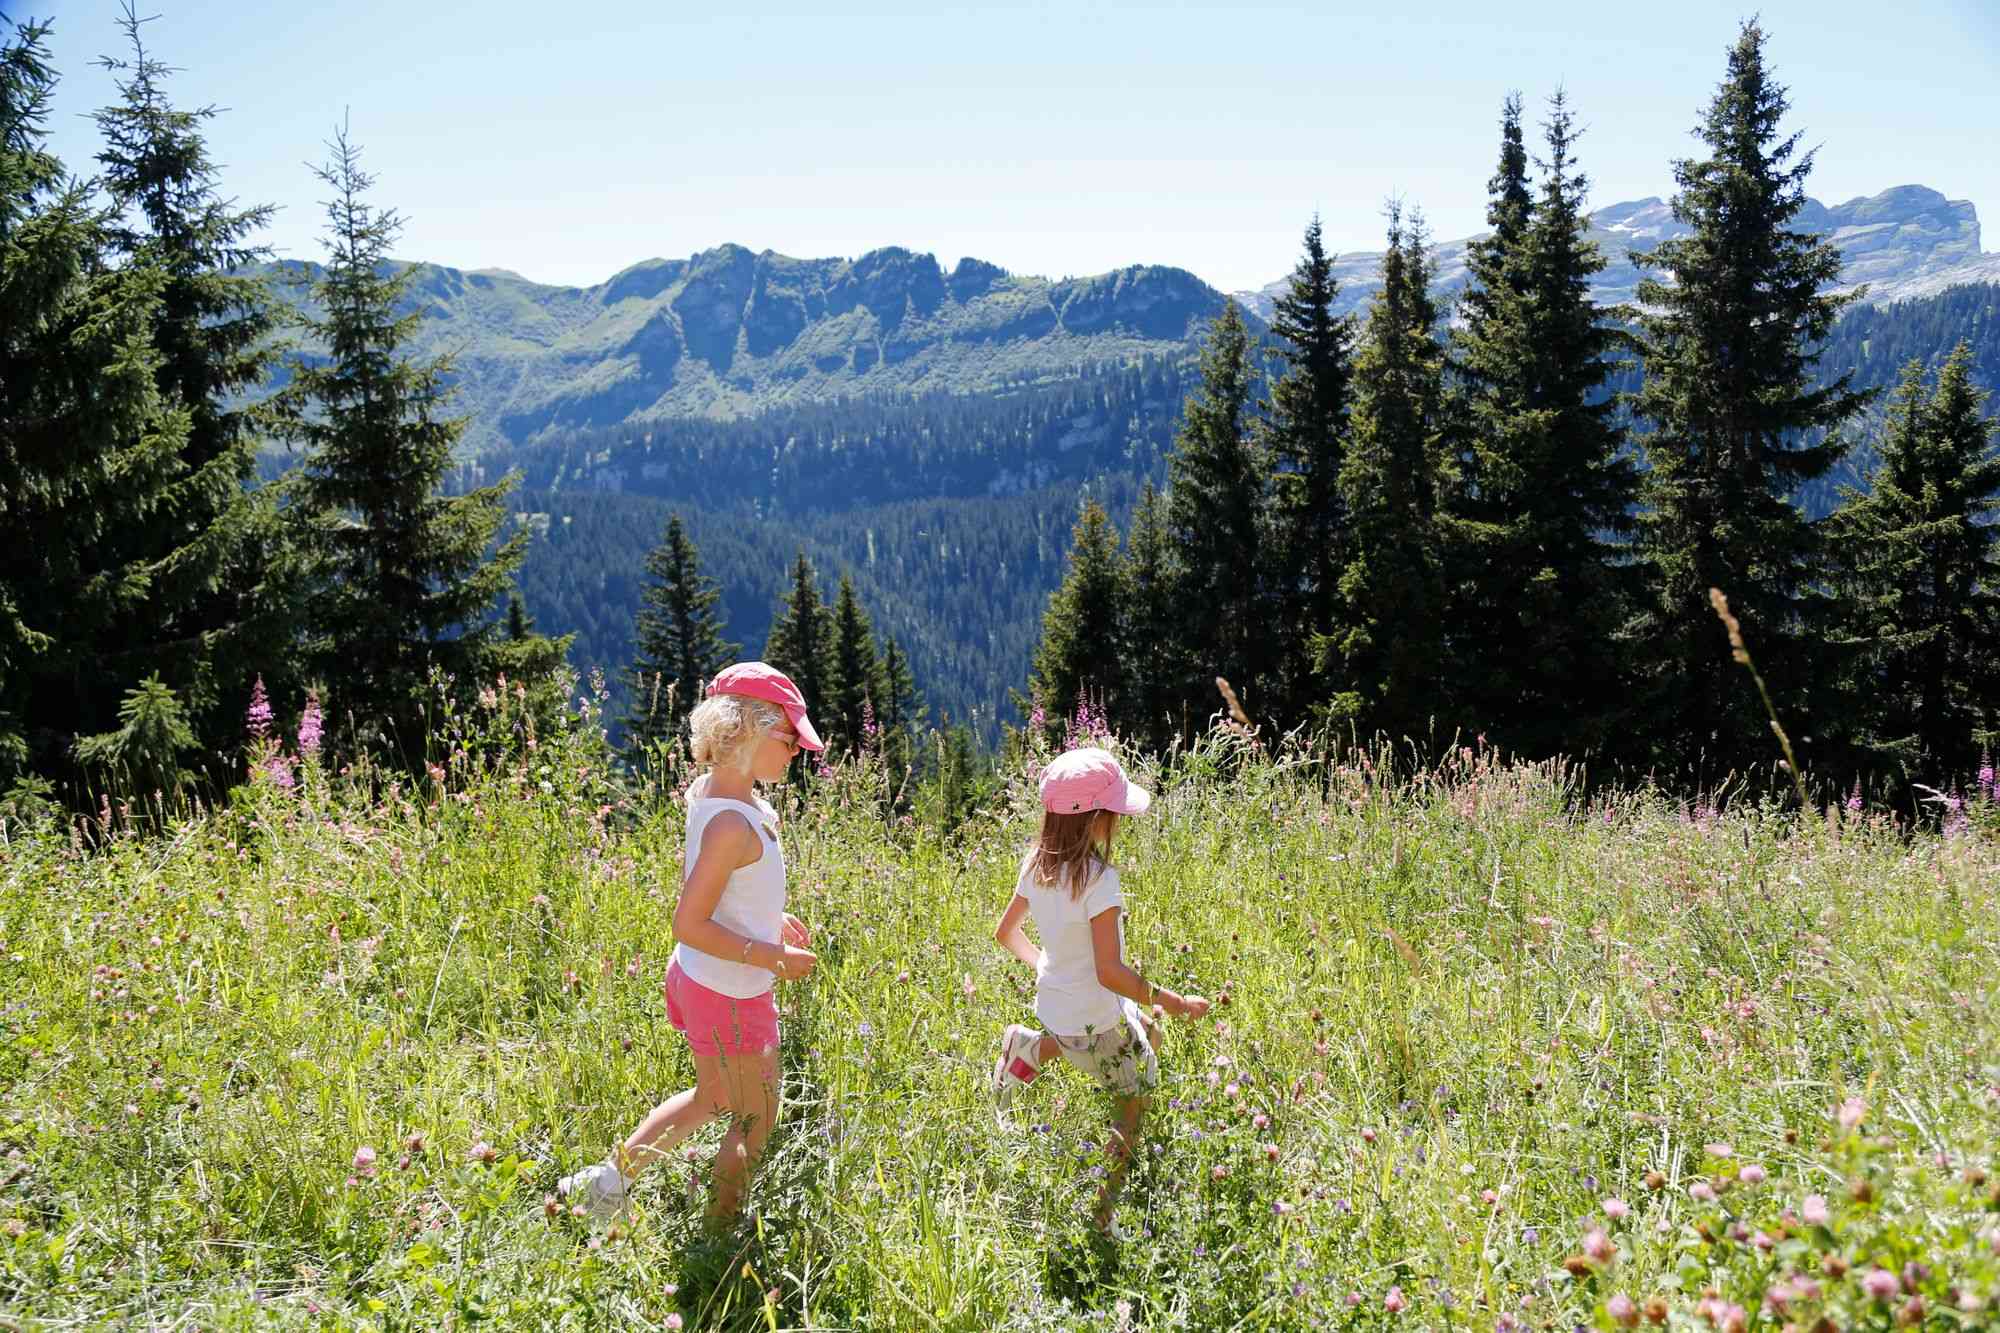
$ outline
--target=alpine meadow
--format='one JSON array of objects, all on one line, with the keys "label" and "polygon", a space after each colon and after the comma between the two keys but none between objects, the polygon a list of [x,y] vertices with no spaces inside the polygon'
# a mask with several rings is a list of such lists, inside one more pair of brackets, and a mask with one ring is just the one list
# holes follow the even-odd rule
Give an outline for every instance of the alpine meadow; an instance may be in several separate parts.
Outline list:
[{"label": "alpine meadow", "polygon": [[[1413,196],[1383,202],[1380,250],[1336,254],[1336,207],[1278,220],[1300,242],[1288,276],[1235,294],[1158,261],[1056,280],[890,245],[850,258],[796,258],[727,239],[581,287],[409,259],[397,176],[376,173],[387,76],[364,79],[324,140],[284,148],[319,204],[310,259],[279,247],[283,209],[238,196],[264,180],[273,108],[209,104],[233,15],[149,16],[123,0],[105,18],[0,16],[0,1329],[1399,1330],[1974,1333],[2000,1321],[2000,275],[1972,203],[1914,184],[1822,203],[1775,19],[1703,30],[1666,197],[1594,203],[1592,147],[1651,104],[1587,106],[1577,84],[1491,95],[1490,157],[1451,165],[1485,225],[1442,241]],[[936,16],[920,58],[888,20],[851,19],[882,52],[817,105],[862,162],[896,162],[913,220],[961,171],[866,119],[874,105],[934,110],[974,157],[987,61],[1015,61],[1018,15]],[[610,135],[621,44],[672,49],[680,84],[745,70],[782,107],[792,34],[835,31],[784,9],[686,23],[621,2],[550,35],[549,96]],[[704,177],[710,136],[779,174],[774,112],[746,104],[696,130],[663,110],[630,167],[752,197],[751,177]],[[1129,134],[1074,83],[1062,43],[1188,18],[1154,10],[1052,24],[1020,86],[1067,108],[1077,141]],[[1176,181],[1136,202],[1092,159],[1130,211],[1209,218],[1193,141],[1130,151]],[[1294,103],[1228,83],[1248,183]],[[587,148],[533,137],[527,111],[490,222],[519,181]],[[1120,1005],[1119,1053],[1054,1001],[1080,993]],[[1498,31],[1451,3],[1430,27],[1470,50]],[[799,212],[856,210],[832,161]],[[525,38],[481,18],[495,85]],[[110,56],[72,68],[67,30],[93,21]],[[560,67],[579,33],[605,49],[588,85]],[[1550,17],[1549,42],[1636,19]],[[1093,87],[1146,58],[1095,46]],[[78,118],[63,86],[87,75],[106,100]],[[380,15],[356,13],[340,43],[381,41]]]}]

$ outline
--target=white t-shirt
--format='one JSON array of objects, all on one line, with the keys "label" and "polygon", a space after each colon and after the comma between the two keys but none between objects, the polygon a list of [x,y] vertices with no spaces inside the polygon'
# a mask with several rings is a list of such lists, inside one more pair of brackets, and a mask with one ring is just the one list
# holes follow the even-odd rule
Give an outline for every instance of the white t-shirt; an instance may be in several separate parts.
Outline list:
[{"label": "white t-shirt", "polygon": [[[1082,894],[1073,897],[1067,885],[1046,885],[1034,877],[1033,855],[1024,860],[1016,891],[1028,901],[1043,952],[1037,971],[1036,1013],[1045,1030],[1055,1035],[1076,1036],[1113,1032],[1122,1024],[1122,999],[1098,982],[1090,921],[1104,911],[1124,906],[1117,869],[1099,866],[1096,876]],[[1120,952],[1123,956],[1123,912],[1118,921]]]},{"label": "white t-shirt", "polygon": [[[771,943],[781,942],[786,901],[785,864],[777,832],[777,812],[759,796],[754,804],[692,794],[706,789],[705,781],[692,788],[687,804],[687,829],[682,862],[683,884],[699,855],[702,835],[711,819],[728,810],[748,820],[764,848],[760,860],[731,872],[711,918],[718,924],[751,939]],[[775,975],[765,968],[708,954],[681,943],[673,955],[686,977],[712,990],[737,999],[749,999],[763,994],[774,986]]]}]

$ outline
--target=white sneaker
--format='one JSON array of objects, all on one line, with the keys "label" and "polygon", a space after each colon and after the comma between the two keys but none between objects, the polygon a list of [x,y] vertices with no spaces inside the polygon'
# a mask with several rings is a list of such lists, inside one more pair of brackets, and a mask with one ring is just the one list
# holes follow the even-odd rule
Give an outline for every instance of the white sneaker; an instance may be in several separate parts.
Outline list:
[{"label": "white sneaker", "polygon": [[626,1183],[621,1173],[609,1161],[592,1164],[571,1175],[563,1177],[558,1183],[558,1193],[572,1204],[580,1204],[591,1218],[607,1220],[617,1215],[626,1202]]},{"label": "white sneaker", "polygon": [[996,1117],[1002,1129],[1012,1128],[1008,1112],[1015,1092],[1029,1083],[1039,1074],[1039,1049],[1042,1033],[1015,1023],[1003,1032],[990,1085],[996,1108]]}]

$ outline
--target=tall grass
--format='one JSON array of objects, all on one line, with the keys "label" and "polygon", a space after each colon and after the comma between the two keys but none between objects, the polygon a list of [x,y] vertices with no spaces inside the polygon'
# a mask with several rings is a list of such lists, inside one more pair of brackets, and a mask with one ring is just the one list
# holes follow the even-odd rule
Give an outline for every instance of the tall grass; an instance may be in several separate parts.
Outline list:
[{"label": "tall grass", "polygon": [[619,1226],[595,1231],[547,1199],[559,1173],[603,1154],[646,1106],[693,1075],[660,1005],[683,816],[669,793],[622,790],[585,734],[530,737],[503,692],[451,736],[431,779],[412,787],[307,766],[292,791],[261,781],[224,809],[149,827],[9,827],[0,866],[0,1321],[28,1326],[660,1328],[676,1316],[690,1328],[1611,1328],[1654,1311],[1684,1327],[1890,1327],[1916,1298],[1935,1328],[1990,1324],[2000,1271],[1990,1171],[2000,1116],[2000,844],[1990,806],[1947,839],[1863,813],[1690,808],[1648,791],[1583,798],[1562,765],[1515,765],[1473,749],[1415,771],[1384,753],[1266,755],[1228,730],[1144,774],[1161,799],[1121,831],[1133,955],[1148,977],[1217,1002],[1206,1022],[1168,1027],[1163,1086],[1121,1216],[1136,1238],[1107,1246],[1088,1229],[1107,1105],[1067,1069],[1025,1092],[1025,1132],[998,1133],[983,1086],[998,1031],[1030,1013],[1030,977],[990,943],[1034,811],[1028,774],[955,836],[880,815],[887,779],[877,765],[845,764],[782,795],[793,908],[815,928],[818,972],[781,990],[787,1108],[739,1232],[702,1234],[695,1165],[656,1170]]}]

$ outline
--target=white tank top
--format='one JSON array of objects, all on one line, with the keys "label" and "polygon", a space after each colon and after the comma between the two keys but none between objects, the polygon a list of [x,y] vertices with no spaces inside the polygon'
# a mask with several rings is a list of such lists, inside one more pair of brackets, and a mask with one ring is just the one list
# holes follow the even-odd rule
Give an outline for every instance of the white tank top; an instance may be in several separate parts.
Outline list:
[{"label": "white tank top", "polygon": [[[703,832],[715,816],[729,810],[746,818],[764,847],[760,860],[731,872],[711,918],[718,924],[750,939],[770,943],[781,943],[786,896],[785,865],[777,831],[777,815],[760,797],[752,804],[726,798],[689,797],[687,809],[687,829],[682,861],[683,884],[699,854]],[[680,943],[673,956],[688,979],[732,998],[749,999],[763,994],[774,986],[775,975],[765,968],[711,955]]]}]

